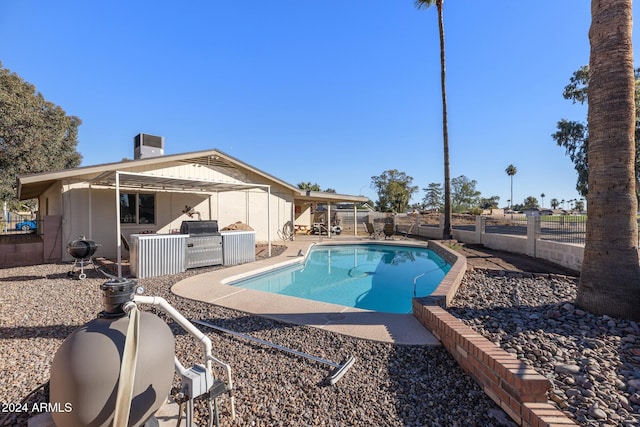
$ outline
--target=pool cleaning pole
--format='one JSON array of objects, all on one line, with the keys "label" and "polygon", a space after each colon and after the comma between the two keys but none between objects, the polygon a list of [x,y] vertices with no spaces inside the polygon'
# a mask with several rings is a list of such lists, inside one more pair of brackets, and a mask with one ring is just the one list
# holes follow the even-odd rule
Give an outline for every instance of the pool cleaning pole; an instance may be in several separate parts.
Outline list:
[{"label": "pool cleaning pole", "polygon": [[302,357],[324,364],[331,366],[338,369],[328,378],[330,385],[333,385],[348,371],[355,361],[355,357],[351,356],[342,364],[340,364],[330,361],[302,352],[292,349],[248,335],[221,327],[205,322],[197,320],[192,320],[190,321],[210,328],[216,330],[252,341],[261,344],[265,345]]}]

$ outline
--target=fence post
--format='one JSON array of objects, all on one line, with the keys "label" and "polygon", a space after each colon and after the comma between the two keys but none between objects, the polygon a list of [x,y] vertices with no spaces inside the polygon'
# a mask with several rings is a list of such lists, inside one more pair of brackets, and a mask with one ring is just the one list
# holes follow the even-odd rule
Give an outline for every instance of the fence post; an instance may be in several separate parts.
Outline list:
[{"label": "fence post", "polygon": [[476,242],[482,244],[483,239],[482,238],[483,234],[485,233],[486,225],[486,217],[482,216],[483,215],[478,215],[477,217],[476,215],[475,234],[476,234],[475,238]]},{"label": "fence post", "polygon": [[527,255],[532,257],[536,257],[536,243],[540,236],[540,216],[528,216],[527,219]]}]

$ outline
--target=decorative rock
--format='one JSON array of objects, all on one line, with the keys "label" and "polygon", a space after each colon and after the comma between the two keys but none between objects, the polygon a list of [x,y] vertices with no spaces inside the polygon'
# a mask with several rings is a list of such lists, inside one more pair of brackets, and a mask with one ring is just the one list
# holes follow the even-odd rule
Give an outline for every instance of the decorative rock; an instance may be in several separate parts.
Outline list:
[{"label": "decorative rock", "polygon": [[[318,387],[326,375],[326,368],[281,353],[217,334],[208,334],[214,342],[215,356],[230,363],[234,371],[237,420],[232,423],[222,404],[221,425],[352,425],[356,426],[455,425],[510,425],[504,413],[455,362],[444,349],[418,346],[398,346],[355,339],[309,327],[289,325],[204,303],[184,300],[170,293],[171,284],[209,269],[197,269],[180,275],[138,280],[147,289],[146,294],[164,297],[186,317],[200,319],[331,360],[339,360],[349,355],[357,356],[356,364],[335,387]],[[549,400],[581,426],[640,426],[640,355],[636,352],[640,338],[638,323],[594,315],[574,307],[578,279],[564,276],[507,277],[481,270],[467,272],[449,311],[476,331],[503,348],[511,348],[520,361],[550,380],[553,385]],[[102,307],[98,286],[106,280],[97,276],[87,278],[81,285],[66,278],[67,265],[50,264],[45,266],[0,269],[0,324],[6,333],[2,340],[0,366],[4,386],[0,390],[0,402],[18,402],[39,385],[47,381],[52,358],[63,339],[74,329],[92,319]],[[188,363],[199,363],[199,346],[175,326],[177,358]],[[26,425],[26,416],[0,415],[0,425]],[[208,420],[206,408],[198,407],[195,423],[203,425]],[[47,394],[41,389],[30,396],[28,402],[46,402]]]},{"label": "decorative rock", "polygon": [[[555,391],[549,394],[549,399],[580,425],[605,427],[612,426],[640,426],[640,351],[636,351],[640,337],[637,322],[631,322],[604,316],[597,316],[575,307],[574,302],[577,280],[568,276],[551,280],[538,277],[515,279],[504,282],[475,271],[464,279],[450,311],[464,321],[480,317],[479,312],[490,313],[492,322],[500,323],[501,327],[492,326],[491,339],[500,343],[502,348],[522,348],[517,357],[553,382]],[[515,335],[516,322],[522,318],[531,319],[526,334]],[[514,311],[512,307],[526,300],[526,306]],[[492,295],[490,304],[483,293]],[[477,331],[482,332],[482,325],[477,325]],[[561,399],[563,395],[555,390],[562,391],[567,399]],[[464,313],[457,309],[464,305]],[[531,314],[537,314],[538,318],[534,320]]]},{"label": "decorative rock", "polygon": [[568,397],[574,397],[579,396],[582,394],[580,390],[572,388],[568,389],[565,392]]},{"label": "decorative rock", "polygon": [[592,417],[598,420],[602,420],[607,418],[607,416],[606,412],[601,409],[597,406],[591,406],[593,407],[589,408],[588,414]]},{"label": "decorative rock", "polygon": [[[145,294],[161,296],[187,318],[199,319],[337,362],[351,355],[356,357],[356,363],[335,386],[323,386],[323,381],[331,370],[325,366],[278,351],[201,329],[213,340],[214,356],[232,365],[235,390],[237,419],[231,422],[225,397],[220,401],[222,426],[351,426],[458,425],[515,426],[506,415],[458,365],[442,347],[400,346],[352,338],[311,327],[290,325],[205,303],[177,298],[169,288],[179,280],[220,267],[189,270],[179,275],[141,279],[137,282],[146,288]],[[53,356],[62,342],[73,330],[93,319],[102,308],[100,285],[106,281],[91,269],[83,283],[67,278],[68,264],[51,264],[42,266],[0,269],[0,322],[2,333],[0,349],[0,402],[19,402],[26,397],[28,405],[48,402],[48,392],[42,388],[28,394],[47,381]],[[177,357],[186,367],[202,362],[200,344],[171,322],[176,338]],[[0,426],[27,426],[30,413],[0,413]],[[209,419],[207,409],[203,402],[196,402],[196,425],[205,425]],[[143,306],[144,310],[156,312],[155,307]]]},{"label": "decorative rock", "polygon": [[580,371],[580,367],[577,365],[557,365],[554,369],[556,373],[572,374],[576,374]]}]

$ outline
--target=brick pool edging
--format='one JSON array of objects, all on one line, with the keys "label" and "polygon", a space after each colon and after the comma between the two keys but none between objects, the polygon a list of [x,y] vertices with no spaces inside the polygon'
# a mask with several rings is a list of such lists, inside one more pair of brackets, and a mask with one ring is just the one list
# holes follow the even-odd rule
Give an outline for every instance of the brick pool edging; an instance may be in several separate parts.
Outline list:
[{"label": "brick pool edging", "polygon": [[472,376],[490,398],[497,404],[518,424],[525,427],[555,427],[578,425],[547,400],[547,393],[551,388],[551,382],[515,357],[487,339],[446,311],[446,307],[450,304],[458,289],[466,270],[466,258],[450,249],[440,242],[429,240],[429,247],[450,263],[452,267],[435,292],[428,297],[413,299],[413,314],[442,344],[466,373]]}]

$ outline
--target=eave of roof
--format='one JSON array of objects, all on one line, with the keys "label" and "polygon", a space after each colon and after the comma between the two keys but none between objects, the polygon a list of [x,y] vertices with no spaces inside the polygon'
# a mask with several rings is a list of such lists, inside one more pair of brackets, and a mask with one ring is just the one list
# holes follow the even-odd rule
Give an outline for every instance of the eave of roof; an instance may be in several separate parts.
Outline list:
[{"label": "eave of roof", "polygon": [[17,177],[17,196],[21,200],[36,198],[57,181],[67,179],[84,180],[88,181],[105,172],[114,172],[118,170],[126,171],[136,167],[153,165],[168,162],[184,162],[213,165],[218,164],[234,167],[240,167],[254,173],[289,189],[295,193],[300,192],[299,188],[277,178],[272,175],[245,163],[217,149],[207,150],[139,159],[74,168],[48,172],[23,175]]},{"label": "eave of roof", "polygon": [[340,194],[323,192],[299,190],[300,194],[295,196],[296,201],[319,203],[337,203],[341,202],[362,203],[369,201],[368,197],[362,196],[357,196]]}]

